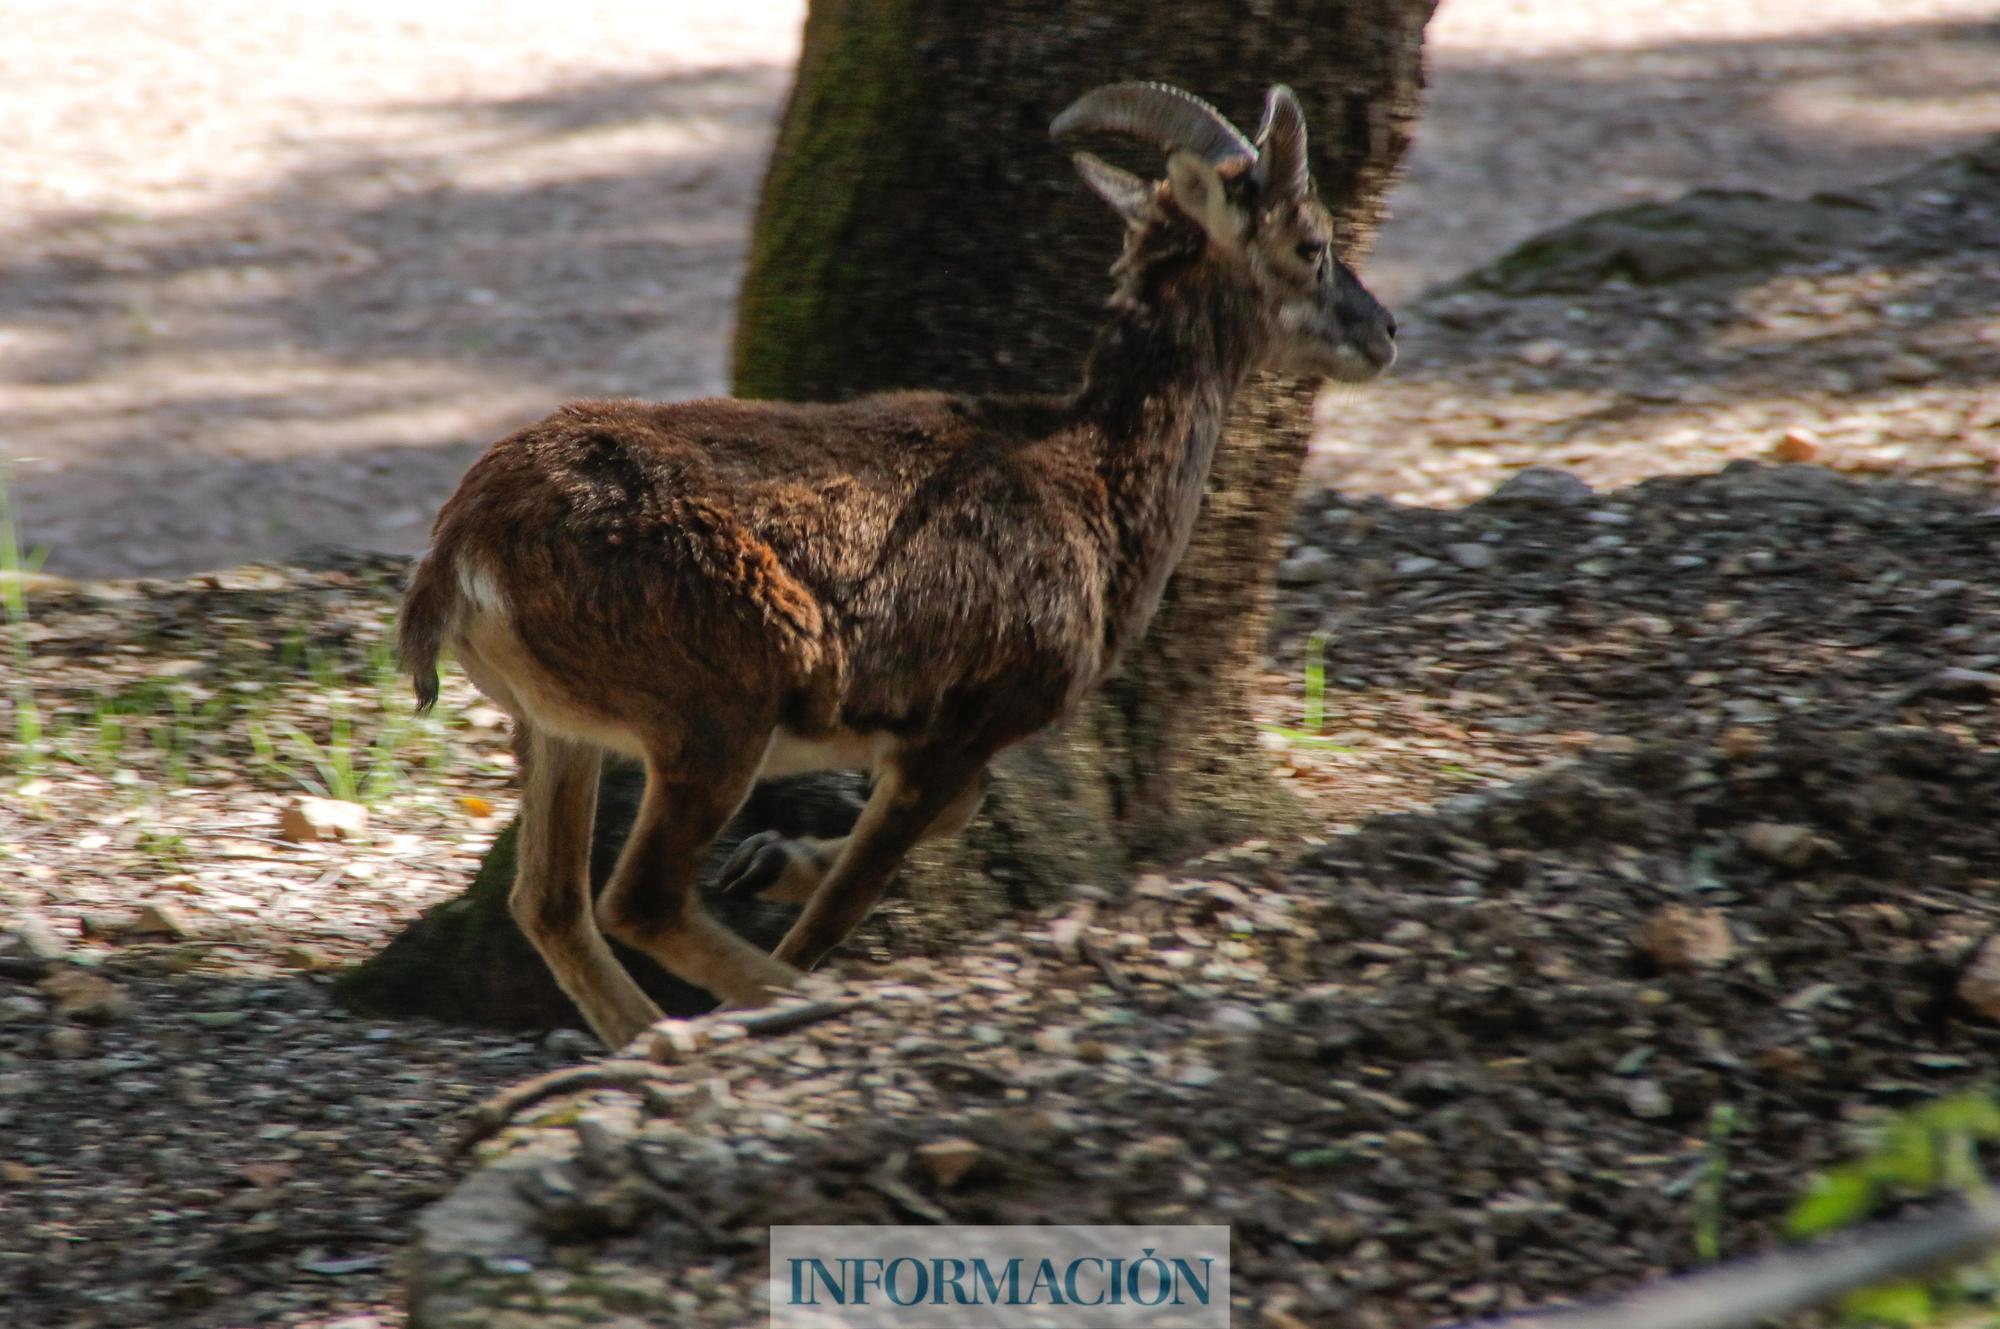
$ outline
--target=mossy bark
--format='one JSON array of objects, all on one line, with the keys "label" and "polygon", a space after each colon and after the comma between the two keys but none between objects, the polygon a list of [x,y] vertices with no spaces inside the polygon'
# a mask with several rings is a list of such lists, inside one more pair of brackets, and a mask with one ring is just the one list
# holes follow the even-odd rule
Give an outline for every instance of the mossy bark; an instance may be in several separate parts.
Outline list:
[{"label": "mossy bark", "polygon": [[759,329],[750,343],[738,339],[732,375],[734,392],[747,397],[810,399],[840,395],[829,386],[846,381],[846,339],[823,334],[870,296],[870,274],[895,261],[873,219],[892,208],[916,130],[907,112],[920,93],[922,73],[910,56],[915,28],[914,0],[820,0],[814,5],[798,71],[771,161],[752,235],[749,267],[739,301],[739,326]]},{"label": "mossy bark", "polygon": [[[1007,0],[975,7],[948,0],[814,0],[799,68],[759,206],[735,341],[734,387],[742,395],[825,401],[896,387],[1048,392],[1071,388],[1099,317],[1119,239],[1117,220],[1081,187],[1045,129],[1055,113],[1092,85],[1127,78],[1157,78],[1196,91],[1252,129],[1269,82],[1289,81],[1306,105],[1321,195],[1343,221],[1350,258],[1365,250],[1414,123],[1422,85],[1421,37],[1435,0],[1299,0],[1249,8],[1214,0]],[[1013,910],[1086,886],[1114,891],[1134,866],[1297,825],[1298,813],[1272,783],[1250,711],[1269,623],[1270,586],[1306,448],[1311,394],[1296,382],[1257,381],[1233,416],[1192,543],[1146,639],[1071,724],[1003,756],[981,817],[958,841],[921,850],[904,872],[902,902],[875,927],[876,945],[942,945]],[[513,866],[503,837],[466,899],[443,905],[349,982],[352,995],[378,1007],[517,1021],[557,1018],[565,1005],[518,939],[501,906]],[[787,818],[786,804],[825,789],[809,781],[756,799],[731,836]],[[631,777],[609,778],[599,826],[602,864],[629,814]],[[1157,153],[1102,144],[1131,167],[1157,173]],[[659,994],[684,1010],[690,994],[664,987]]]}]

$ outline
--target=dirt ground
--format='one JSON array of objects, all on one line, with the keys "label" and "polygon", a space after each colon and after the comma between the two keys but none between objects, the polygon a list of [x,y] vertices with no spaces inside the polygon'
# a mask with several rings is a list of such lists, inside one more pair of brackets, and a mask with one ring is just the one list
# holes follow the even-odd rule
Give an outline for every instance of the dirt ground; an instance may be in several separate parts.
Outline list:
[{"label": "dirt ground", "polygon": [[[703,1051],[648,1121],[611,1093],[587,1130],[540,1129],[591,1168],[538,1174],[531,1187],[669,1173],[701,1196],[700,1219],[634,1212],[591,1182],[520,1240],[665,1262],[677,1323],[750,1323],[767,1219],[1228,1214],[1238,1228],[1243,1323],[1419,1326],[1610,1287],[1689,1261],[1715,1106],[1736,1109],[1719,1209],[1725,1251],[1755,1249],[1805,1177],[1881,1111],[1986,1075],[2000,1037],[1956,985],[2000,915],[2000,621],[1991,571],[2000,552],[2000,162],[1989,155],[1858,195],[1840,226],[1779,256],[1724,236],[1739,268],[1638,286],[1618,266],[1679,251],[1598,228],[1561,251],[1606,270],[1571,290],[1561,262],[1408,302],[1408,359],[1394,382],[1323,403],[1324,436],[1285,566],[1268,706],[1273,768],[1323,812],[1323,844],[1247,846],[951,955],[854,955],[839,972],[875,985],[870,1008],[789,1036]],[[309,543],[406,549],[476,442],[565,392],[714,389],[757,151],[783,87],[791,17],[482,6],[308,21],[229,4],[123,10],[19,5],[0,55],[0,113],[36,150],[0,162],[26,209],[10,217],[0,412],[28,520],[59,572],[178,571]],[[384,648],[399,559],[331,558],[173,580],[32,584],[0,675],[11,797],[0,812],[0,1286],[21,1323],[87,1328],[396,1327],[410,1277],[443,1324],[458,1292],[401,1256],[417,1214],[465,1174],[445,1148],[471,1102],[529,1073],[577,1061],[587,1043],[361,1018],[330,1003],[327,976],[460,884],[512,807],[502,719],[454,678],[437,719],[412,721]],[[1444,278],[1565,216],[1702,182],[1848,187],[2000,125],[2000,42],[1990,6],[1865,6],[1657,6],[1605,40],[1589,8],[1445,0],[1434,114],[1380,261],[1385,286]],[[308,790],[366,802],[366,828],[301,843],[286,810]],[[912,1152],[948,1135],[975,1143],[974,1170],[945,1185]],[[1674,960],[1670,906],[1695,912],[1708,963]],[[1320,734],[1300,678],[1323,652]],[[533,1280],[501,1296],[598,1296]]]},{"label": "dirt ground", "polygon": [[[565,398],[589,393],[676,397],[721,391],[746,219],[797,44],[798,4],[600,4],[573,10],[507,0],[274,8],[241,0],[172,0],[143,7],[96,2],[11,4],[0,54],[0,122],[13,129],[0,176],[0,458],[14,458],[27,542],[48,547],[48,568],[80,576],[203,570],[320,545],[416,552],[437,504],[478,448]],[[1445,0],[1430,36],[1435,88],[1370,277],[1398,303],[1557,221],[1628,200],[1669,197],[1699,183],[1804,192],[1865,181],[2000,128],[2000,13],[1989,0],[1828,0],[1824,3],[1616,6],[1506,0]],[[1422,366],[1427,349],[1410,337],[1405,366]]]}]

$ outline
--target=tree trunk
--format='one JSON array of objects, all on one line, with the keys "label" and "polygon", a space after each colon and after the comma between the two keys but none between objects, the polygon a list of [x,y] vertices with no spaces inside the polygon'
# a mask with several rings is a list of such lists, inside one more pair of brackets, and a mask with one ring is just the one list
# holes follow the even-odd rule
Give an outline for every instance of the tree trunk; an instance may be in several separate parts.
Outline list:
[{"label": "tree trunk", "polygon": [[[1110,285],[1106,272],[1119,249],[1119,222],[1080,185],[1047,123],[1090,86],[1130,78],[1160,79],[1198,93],[1251,133],[1270,82],[1289,81],[1307,109],[1315,176],[1353,259],[1367,246],[1415,120],[1422,83],[1421,35],[1436,0],[1310,0],[1244,5],[1215,0],[1006,0],[976,7],[951,0],[814,0],[798,73],[759,206],[735,343],[734,385],[739,395],[827,401],[895,387],[1051,392],[1073,387]],[[1271,781],[1250,708],[1266,643],[1272,579],[1306,448],[1311,394],[1299,383],[1260,379],[1243,395],[1218,453],[1207,502],[1186,555],[1146,639],[1069,725],[1002,756],[983,814],[957,843],[920,850],[903,874],[903,917],[918,916],[911,932],[933,946],[1082,885],[1113,891],[1130,867],[1296,826],[1297,812]],[[348,991],[365,1004],[437,1015],[532,1021],[556,1018],[566,1007],[501,908],[512,873],[511,836],[501,838],[469,894],[434,911],[352,978]],[[633,775],[610,779],[600,819],[600,868],[623,833]],[[728,838],[786,819],[787,800],[829,786],[809,782],[757,798]],[[1158,152],[1104,144],[1117,160],[1157,177]],[[664,986],[655,995],[687,1010],[690,991]]]}]

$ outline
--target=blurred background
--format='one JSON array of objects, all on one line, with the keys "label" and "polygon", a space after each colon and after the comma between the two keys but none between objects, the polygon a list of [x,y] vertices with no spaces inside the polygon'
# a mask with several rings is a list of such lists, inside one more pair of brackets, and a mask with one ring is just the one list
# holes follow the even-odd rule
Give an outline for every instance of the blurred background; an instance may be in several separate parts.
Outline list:
[{"label": "blurred background", "polygon": [[[420,6],[14,0],[0,7],[0,120],[9,146],[0,163],[0,441],[28,545],[47,548],[47,571],[75,575],[170,575],[334,545],[410,553],[422,548],[433,509],[480,447],[566,398],[591,393],[673,398],[721,392],[748,220],[797,49],[803,7],[788,0],[667,4],[446,0]],[[1858,185],[2000,132],[2000,6],[1986,0],[1692,0],[1641,7],[1607,0],[1444,0],[1428,36],[1433,85],[1394,210],[1367,271],[1377,293],[1398,306],[1554,224],[1617,204],[1678,197],[1692,186],[1753,187],[1792,195]],[[1320,478],[1407,501],[1447,501],[1493,481],[1495,468],[1462,462],[1401,454],[1412,419],[1437,417],[1420,316],[1407,343],[1402,397],[1343,398],[1327,411]],[[1528,365],[1561,356],[1530,345]]]}]

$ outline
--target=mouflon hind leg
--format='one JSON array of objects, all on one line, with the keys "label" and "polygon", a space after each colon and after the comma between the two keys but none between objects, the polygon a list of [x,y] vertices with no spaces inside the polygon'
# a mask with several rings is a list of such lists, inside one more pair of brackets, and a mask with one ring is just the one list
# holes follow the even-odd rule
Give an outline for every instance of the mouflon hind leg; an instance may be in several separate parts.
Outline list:
[{"label": "mouflon hind leg", "polygon": [[511,914],[599,1038],[615,1051],[662,1014],[611,952],[592,916],[588,868],[602,752],[593,746],[554,737],[516,719],[516,748],[522,768],[522,796],[515,881],[508,901]]},{"label": "mouflon hind leg", "polygon": [[642,951],[682,979],[708,990],[729,1006],[761,1006],[799,977],[796,970],[761,951],[712,917],[703,906],[694,885],[702,853],[742,803],[753,782],[763,748],[761,740],[697,763],[684,751],[647,759],[647,786],[625,848],[597,905],[597,919],[607,933]]}]

